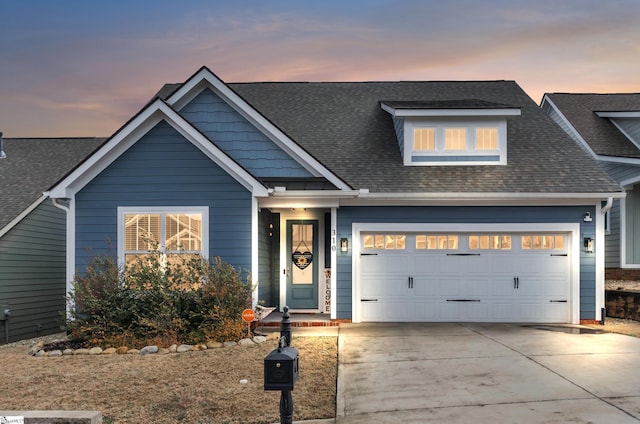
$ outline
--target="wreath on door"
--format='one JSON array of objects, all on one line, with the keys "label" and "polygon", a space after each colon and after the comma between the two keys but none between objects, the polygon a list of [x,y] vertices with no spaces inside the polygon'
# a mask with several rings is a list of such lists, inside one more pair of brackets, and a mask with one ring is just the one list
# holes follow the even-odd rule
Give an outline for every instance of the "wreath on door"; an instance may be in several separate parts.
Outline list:
[{"label": "wreath on door", "polygon": [[[311,263],[313,259],[313,255],[304,240],[301,240],[298,244],[295,250],[292,254],[292,261],[296,267],[302,270],[306,269]],[[302,246],[303,250],[300,250]]]}]

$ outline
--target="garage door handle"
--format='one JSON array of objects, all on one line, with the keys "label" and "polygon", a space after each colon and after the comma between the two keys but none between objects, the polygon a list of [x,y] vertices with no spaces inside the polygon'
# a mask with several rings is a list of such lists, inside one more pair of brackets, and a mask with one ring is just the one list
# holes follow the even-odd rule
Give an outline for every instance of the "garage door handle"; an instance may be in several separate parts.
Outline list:
[{"label": "garage door handle", "polygon": [[480,256],[480,254],[478,253],[447,253],[446,256]]},{"label": "garage door handle", "polygon": [[480,300],[478,299],[448,299],[445,301],[450,302],[480,302]]},{"label": "garage door handle", "polygon": [[567,303],[567,300],[550,300],[551,303]]},{"label": "garage door handle", "polygon": [[550,254],[550,256],[555,256],[566,257],[569,255],[566,253],[562,254]]},{"label": "garage door handle", "polygon": [[376,256],[379,254],[375,253],[362,253],[359,255],[364,256]]},{"label": "garage door handle", "polygon": [[519,277],[514,277],[513,282],[514,280],[514,289],[519,289]]},{"label": "garage door handle", "polygon": [[361,302],[376,302],[379,300],[377,299],[361,299]]}]

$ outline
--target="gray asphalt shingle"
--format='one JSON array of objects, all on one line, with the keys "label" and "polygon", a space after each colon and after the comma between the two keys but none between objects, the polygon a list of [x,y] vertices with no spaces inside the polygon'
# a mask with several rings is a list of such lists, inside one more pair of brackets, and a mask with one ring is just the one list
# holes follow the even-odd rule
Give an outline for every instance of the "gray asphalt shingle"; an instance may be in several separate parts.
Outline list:
[{"label": "gray asphalt shingle", "polygon": [[41,195],[78,165],[106,140],[105,138],[6,138],[4,142],[4,151],[8,157],[0,160],[0,228],[2,228],[38,199]]},{"label": "gray asphalt shingle", "polygon": [[[372,192],[435,192],[516,193],[520,192],[541,193],[608,193],[621,191],[620,187],[522,91],[514,81],[436,81],[431,82],[297,83],[233,83],[228,85],[261,113],[325,165],[354,188],[367,188]],[[508,164],[504,166],[404,166],[391,116],[381,108],[380,102],[390,99],[396,102],[447,102],[463,104],[506,105],[521,108],[521,115],[508,117]]]},{"label": "gray asphalt shingle", "polygon": [[582,94],[560,93],[550,93],[546,95],[557,107],[596,154],[610,156],[640,158],[640,150],[627,138],[619,131],[609,119],[598,117],[595,112],[601,112],[640,111],[640,94]]}]

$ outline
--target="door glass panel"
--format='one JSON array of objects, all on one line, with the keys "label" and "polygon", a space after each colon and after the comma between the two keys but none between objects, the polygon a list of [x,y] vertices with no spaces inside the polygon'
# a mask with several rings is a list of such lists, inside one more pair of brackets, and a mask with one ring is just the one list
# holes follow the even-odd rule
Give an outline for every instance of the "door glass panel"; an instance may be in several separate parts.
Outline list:
[{"label": "door glass panel", "polygon": [[297,285],[313,285],[313,270],[312,261],[315,260],[313,249],[314,242],[313,224],[292,224],[292,250],[291,254],[292,284]]}]

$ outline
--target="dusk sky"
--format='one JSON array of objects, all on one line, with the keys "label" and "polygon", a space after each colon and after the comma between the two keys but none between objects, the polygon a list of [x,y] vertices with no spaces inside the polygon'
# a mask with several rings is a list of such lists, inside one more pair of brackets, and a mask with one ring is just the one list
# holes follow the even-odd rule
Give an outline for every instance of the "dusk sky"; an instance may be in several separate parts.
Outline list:
[{"label": "dusk sky", "polygon": [[182,1],[156,0],[1,0],[0,9],[0,130],[8,137],[109,136],[135,114],[166,82],[183,82],[205,64],[225,82],[266,81],[515,80],[538,104],[544,92],[640,92],[640,1],[565,0],[541,1],[498,0],[405,0],[324,0],[320,1],[284,0],[186,0]]}]

